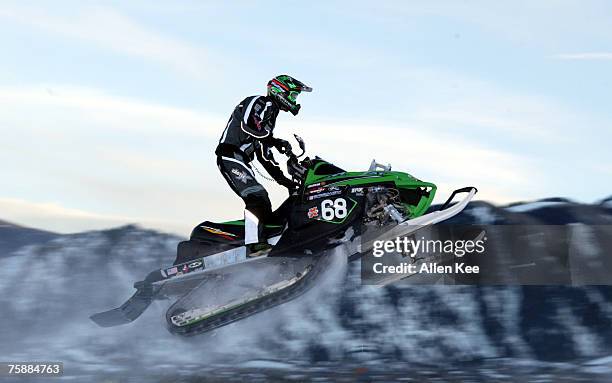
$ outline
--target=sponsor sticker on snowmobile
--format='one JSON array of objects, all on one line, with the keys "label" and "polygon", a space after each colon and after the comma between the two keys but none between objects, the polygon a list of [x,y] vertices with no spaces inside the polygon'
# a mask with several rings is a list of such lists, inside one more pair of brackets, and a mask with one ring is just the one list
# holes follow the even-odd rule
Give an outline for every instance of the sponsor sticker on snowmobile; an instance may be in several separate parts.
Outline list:
[{"label": "sponsor sticker on snowmobile", "polygon": [[368,188],[368,192],[373,193],[379,192],[381,191],[385,191],[386,189],[386,187],[380,186],[376,186]]},{"label": "sponsor sticker on snowmobile", "polygon": [[309,194],[315,194],[321,192],[325,190],[324,188],[319,188],[315,189],[309,190],[306,192]]},{"label": "sponsor sticker on snowmobile", "polygon": [[350,192],[353,194],[362,195],[364,194],[364,188],[362,187],[355,187],[357,188],[352,188]]},{"label": "sponsor sticker on snowmobile", "polygon": [[237,235],[232,233],[226,232],[219,229],[203,225],[199,226],[209,232],[223,237],[230,240],[234,240]]},{"label": "sponsor sticker on snowmobile", "polygon": [[314,195],[308,197],[308,200],[313,200],[328,197],[338,195],[342,193],[342,192],[338,190],[338,191],[327,192]]},{"label": "sponsor sticker on snowmobile", "polygon": [[318,182],[320,183],[315,183],[307,186],[308,189],[317,187],[322,186],[326,183],[324,182]]},{"label": "sponsor sticker on snowmobile", "polygon": [[315,207],[310,208],[308,211],[308,218],[312,219],[318,217],[319,215],[318,207],[315,206]]},{"label": "sponsor sticker on snowmobile", "polygon": [[194,269],[202,266],[202,262],[200,261],[196,261],[192,262],[188,265],[189,269]]},{"label": "sponsor sticker on snowmobile", "polygon": [[173,267],[168,269],[167,268],[166,273],[168,276],[176,274],[178,271],[177,267]]}]

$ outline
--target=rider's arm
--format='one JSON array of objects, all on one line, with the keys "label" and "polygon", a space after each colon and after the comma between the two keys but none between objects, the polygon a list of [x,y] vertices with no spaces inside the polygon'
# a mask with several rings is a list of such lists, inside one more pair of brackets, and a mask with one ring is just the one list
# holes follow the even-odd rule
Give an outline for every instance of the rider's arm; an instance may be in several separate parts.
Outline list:
[{"label": "rider's arm", "polygon": [[262,139],[271,136],[273,128],[272,119],[272,102],[266,100],[260,96],[256,96],[251,99],[247,99],[244,105],[244,110],[241,122],[241,127],[244,132],[258,139]]},{"label": "rider's arm", "polygon": [[286,177],[276,161],[274,159],[273,155],[271,151],[271,147],[265,144],[260,144],[258,150],[256,150],[256,155],[258,160],[277,183],[288,188],[292,188],[295,186],[293,181],[292,181]]}]

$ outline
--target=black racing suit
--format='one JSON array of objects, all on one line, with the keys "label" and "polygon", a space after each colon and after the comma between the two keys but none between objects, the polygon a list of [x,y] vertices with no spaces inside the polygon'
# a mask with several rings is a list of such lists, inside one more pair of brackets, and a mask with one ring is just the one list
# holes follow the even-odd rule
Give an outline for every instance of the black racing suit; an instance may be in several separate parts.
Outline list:
[{"label": "black racing suit", "polygon": [[263,226],[265,222],[271,215],[271,204],[268,194],[262,185],[257,182],[249,163],[256,157],[270,175],[280,184],[290,189],[293,187],[293,182],[284,176],[282,171],[275,161],[271,151],[272,147],[281,147],[287,143],[282,140],[274,138],[272,135],[279,109],[270,98],[263,96],[251,96],[243,100],[234,110],[228,122],[215,152],[217,156],[217,164],[222,174],[234,192],[240,196],[245,202],[245,245],[264,241],[263,235]]}]

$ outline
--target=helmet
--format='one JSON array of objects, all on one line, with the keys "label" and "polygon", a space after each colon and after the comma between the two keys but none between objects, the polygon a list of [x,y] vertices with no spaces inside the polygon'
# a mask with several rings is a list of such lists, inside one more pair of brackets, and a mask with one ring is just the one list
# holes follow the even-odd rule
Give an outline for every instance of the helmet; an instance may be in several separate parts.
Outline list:
[{"label": "helmet", "polygon": [[275,100],[281,110],[290,112],[294,115],[297,115],[301,106],[297,102],[297,97],[302,91],[311,93],[312,89],[301,82],[287,75],[278,75],[267,83],[267,92],[268,96]]}]

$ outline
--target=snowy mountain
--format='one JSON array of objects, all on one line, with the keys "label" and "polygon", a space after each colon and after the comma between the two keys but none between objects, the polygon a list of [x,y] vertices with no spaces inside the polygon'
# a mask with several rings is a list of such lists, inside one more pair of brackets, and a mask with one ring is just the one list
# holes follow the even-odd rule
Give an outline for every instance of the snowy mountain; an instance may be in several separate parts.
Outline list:
[{"label": "snowy mountain", "polygon": [[0,258],[8,255],[23,246],[28,245],[41,244],[58,237],[59,235],[51,232],[28,228],[20,226],[4,221],[0,220]]},{"label": "snowy mountain", "polygon": [[[97,328],[87,317],[93,313],[117,306],[133,293],[132,283],[143,278],[148,272],[173,262],[177,245],[181,238],[133,226],[68,235],[53,234],[4,223],[0,228],[0,242],[4,255],[0,260],[0,304],[2,308],[0,327],[0,355],[7,360],[63,360],[69,375],[102,377],[132,375],[186,376],[205,373],[211,376],[231,376],[233,370],[243,368],[250,374],[257,371],[290,380],[292,376],[315,376],[331,366],[351,366],[348,370],[337,367],[335,373],[355,374],[354,368],[365,365],[372,371],[392,371],[410,368],[419,373],[429,370],[478,370],[481,376],[491,361],[514,372],[540,368],[601,378],[612,371],[612,331],[612,288],[608,286],[559,287],[521,286],[362,286],[359,277],[359,261],[348,264],[347,277],[331,287],[319,288],[295,301],[201,337],[183,339],[172,336],[165,330],[162,315],[168,303],[158,302],[133,324],[115,328]],[[612,212],[607,201],[589,206],[557,198],[499,207],[483,202],[474,202],[452,222],[500,225],[526,224],[569,225],[602,251],[610,248]]]},{"label": "snowy mountain", "polygon": [[610,196],[600,202],[600,205],[605,208],[612,209],[612,196]]}]

